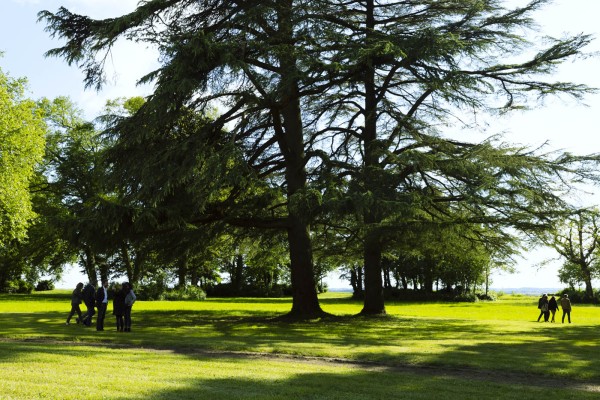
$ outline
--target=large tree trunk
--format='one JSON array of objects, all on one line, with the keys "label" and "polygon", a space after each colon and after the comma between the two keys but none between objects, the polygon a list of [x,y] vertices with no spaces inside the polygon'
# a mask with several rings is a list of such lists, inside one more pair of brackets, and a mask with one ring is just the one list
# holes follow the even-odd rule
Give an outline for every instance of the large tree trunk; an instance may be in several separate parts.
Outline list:
[{"label": "large tree trunk", "polygon": [[81,259],[83,265],[89,282],[96,287],[98,286],[98,278],[96,268],[96,258],[94,253],[91,248],[86,246],[84,252],[85,257],[82,256]]},{"label": "large tree trunk", "polygon": [[178,278],[177,287],[180,288],[185,288],[187,283],[187,279],[189,262],[189,251],[185,251],[181,258],[180,258],[178,262],[177,273],[177,280]]},{"label": "large tree trunk", "polygon": [[427,261],[424,265],[423,274],[423,287],[425,292],[428,293],[433,293],[433,288],[434,282],[433,271],[434,269],[433,265],[428,262]]},{"label": "large tree trunk", "polygon": [[126,243],[122,243],[121,246],[121,256],[123,260],[123,262],[125,266],[127,278],[129,282],[133,282],[133,271],[134,269],[132,261],[130,256],[128,247]]},{"label": "large tree trunk", "polygon": [[290,315],[294,317],[305,318],[318,317],[324,314],[320,306],[317,295],[316,283],[313,272],[312,265],[312,249],[307,225],[298,220],[297,216],[290,216],[289,221],[291,226],[288,230],[288,237],[290,249],[292,291],[293,297],[293,303]]},{"label": "large tree trunk", "polygon": [[[364,221],[367,231],[364,243],[365,289],[364,306],[360,314],[385,314],[381,263],[382,245],[378,228],[381,218],[377,209],[378,203],[377,194],[380,190],[378,186],[379,164],[379,158],[377,141],[377,102],[375,84],[375,71],[373,63],[370,59],[366,61],[365,76],[365,126],[363,139],[364,143],[364,182],[365,190],[373,195],[374,203],[364,211]],[[367,48],[370,48],[371,32],[375,25],[374,14],[374,0],[366,0],[366,25],[367,29],[366,42]]]},{"label": "large tree trunk", "polygon": [[594,297],[591,274],[589,267],[585,261],[580,264],[580,265],[584,280],[585,286],[585,295],[587,299],[591,299]]},{"label": "large tree trunk", "polygon": [[383,285],[385,289],[390,289],[392,288],[391,279],[391,272],[392,264],[390,260],[388,259],[384,259],[382,260],[383,280]]},{"label": "large tree trunk", "polygon": [[285,51],[280,55],[281,77],[279,90],[281,118],[279,120],[281,126],[277,134],[278,143],[285,160],[288,204],[288,234],[293,302],[290,316],[301,318],[321,316],[324,314],[319,304],[313,266],[312,246],[309,233],[310,229],[309,220],[302,210],[294,206],[294,195],[303,196],[307,187],[305,167],[304,139],[297,79],[299,75],[294,54],[293,28],[292,24],[293,0],[277,1],[279,33],[281,41],[289,47],[289,51]]},{"label": "large tree trunk", "polygon": [[100,281],[103,282],[108,282],[109,280],[109,268],[106,257],[102,256],[103,257],[97,257],[97,264],[100,275]]},{"label": "large tree trunk", "polygon": [[358,298],[363,298],[364,291],[363,288],[363,266],[351,266],[350,269],[350,277],[351,285],[353,289],[353,297]]},{"label": "large tree trunk", "polygon": [[138,251],[134,251],[134,258],[131,257],[131,253],[130,246],[124,242],[121,246],[121,255],[126,268],[127,277],[130,284],[137,284],[142,277],[144,271],[145,257],[145,253]]},{"label": "large tree trunk", "polygon": [[232,267],[233,269],[231,279],[233,292],[237,295],[241,293],[244,281],[244,275],[243,277],[244,267],[244,262],[243,255],[237,254],[234,258]]},{"label": "large tree trunk", "polygon": [[365,269],[365,292],[363,308],[361,314],[371,315],[386,314],[383,290],[383,282],[381,268],[381,247],[378,238],[368,237],[365,243],[364,255]]}]

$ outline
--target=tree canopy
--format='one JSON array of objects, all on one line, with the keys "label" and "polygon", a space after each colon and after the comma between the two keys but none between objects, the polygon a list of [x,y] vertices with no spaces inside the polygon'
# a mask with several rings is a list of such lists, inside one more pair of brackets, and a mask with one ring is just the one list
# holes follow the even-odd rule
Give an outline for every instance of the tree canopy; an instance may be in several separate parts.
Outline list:
[{"label": "tree canopy", "polygon": [[155,83],[156,90],[133,114],[114,117],[107,130],[115,145],[111,155],[114,171],[126,185],[118,190],[142,213],[129,216],[152,222],[158,230],[173,222],[195,228],[223,222],[238,228],[280,230],[286,233],[293,297],[292,316],[323,316],[317,297],[313,243],[315,230],[330,229],[337,245],[347,236],[353,265],[360,250],[365,272],[365,314],[384,313],[382,261],[386,248],[402,243],[403,235],[459,225],[465,239],[482,243],[492,252],[506,252],[515,241],[514,232],[541,233],[568,205],[562,195],[570,189],[572,180],[596,180],[596,156],[577,157],[567,154],[551,154],[507,144],[493,137],[475,144],[461,137],[461,130],[477,130],[476,118],[470,121],[467,114],[501,114],[535,105],[537,100],[549,95],[569,95],[578,99],[592,90],[583,85],[549,79],[559,64],[579,57],[592,38],[584,34],[538,43],[529,42],[522,32],[532,27],[534,12],[550,1],[534,0],[522,7],[506,8],[499,0],[411,0],[399,2],[359,1],[309,1],[223,2],[212,0],[150,0],[141,2],[133,13],[100,21],[60,8],[56,13],[41,11],[39,17],[47,22],[50,33],[66,41],[63,46],[47,52],[83,69],[87,87],[101,88],[104,82],[104,62],[113,44],[120,38],[145,42],[160,49],[162,66],[139,81]]},{"label": "tree canopy", "polygon": [[24,238],[28,227],[35,214],[32,209],[29,185],[34,173],[35,166],[42,158],[44,153],[45,133],[45,126],[42,112],[36,102],[26,97],[26,79],[14,79],[0,69],[0,247],[6,246],[10,241],[17,241]]}]

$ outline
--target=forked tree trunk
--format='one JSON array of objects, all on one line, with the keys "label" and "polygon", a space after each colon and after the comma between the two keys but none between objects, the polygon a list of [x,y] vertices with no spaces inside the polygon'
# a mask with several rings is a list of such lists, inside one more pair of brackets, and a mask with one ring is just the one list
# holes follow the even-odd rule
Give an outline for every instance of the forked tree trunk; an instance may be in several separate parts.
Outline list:
[{"label": "forked tree trunk", "polygon": [[94,287],[98,287],[98,277],[96,269],[96,258],[94,252],[89,247],[85,247],[84,254],[81,258],[82,263],[83,263],[88,280]]},{"label": "forked tree trunk", "polygon": [[589,267],[586,262],[582,262],[580,266],[584,280],[585,288],[585,295],[587,299],[591,299],[594,297],[591,274]]}]

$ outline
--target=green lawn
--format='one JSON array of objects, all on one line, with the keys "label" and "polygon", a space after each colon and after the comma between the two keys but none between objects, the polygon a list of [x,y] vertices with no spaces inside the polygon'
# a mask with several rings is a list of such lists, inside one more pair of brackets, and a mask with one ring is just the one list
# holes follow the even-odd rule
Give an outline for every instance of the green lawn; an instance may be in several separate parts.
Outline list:
[{"label": "green lawn", "polygon": [[342,399],[387,398],[426,399],[444,397],[450,399],[492,398],[538,399],[547,393],[563,398],[591,399],[600,396],[593,391],[600,387],[599,339],[600,308],[574,304],[573,324],[537,323],[537,298],[504,295],[498,302],[462,303],[388,303],[388,316],[376,318],[355,317],[363,305],[341,294],[326,294],[321,299],[324,310],[337,316],[320,321],[286,322],[275,318],[290,310],[290,299],[212,299],[202,302],[137,302],[134,307],[132,333],[119,333],[112,329],[113,319],[109,309],[106,331],[102,332],[76,325],[64,326],[69,307],[68,292],[56,292],[0,297],[0,364],[4,375],[0,381],[0,399],[63,398],[251,399]]}]

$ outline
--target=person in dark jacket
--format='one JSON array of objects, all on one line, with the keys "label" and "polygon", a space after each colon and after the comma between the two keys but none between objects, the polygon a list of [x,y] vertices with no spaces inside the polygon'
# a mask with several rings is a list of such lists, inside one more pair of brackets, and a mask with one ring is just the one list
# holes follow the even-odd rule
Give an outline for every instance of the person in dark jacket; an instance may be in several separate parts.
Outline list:
[{"label": "person in dark jacket", "polygon": [[563,310],[562,319],[562,323],[564,323],[565,317],[566,316],[568,316],[568,322],[571,323],[571,312],[572,308],[570,300],[568,297],[568,294],[564,294],[562,298],[560,300],[561,306]]},{"label": "person in dark jacket", "polygon": [[116,318],[116,324],[118,332],[124,332],[124,326],[125,304],[125,298],[127,294],[126,291],[127,287],[123,284],[121,287],[121,289],[116,291],[113,301],[113,313]]},{"label": "person in dark jacket", "polygon": [[127,281],[124,285],[124,290],[126,294],[125,299],[125,313],[124,317],[125,327],[124,332],[131,332],[131,312],[133,304],[136,300],[136,296],[133,291],[132,285]]},{"label": "person in dark jacket", "polygon": [[537,321],[539,322],[543,314],[544,318],[544,322],[548,322],[549,315],[548,304],[549,303],[548,299],[547,294],[543,294],[541,298],[539,299],[538,304],[538,309],[540,309],[540,314],[538,317]]},{"label": "person in dark jacket", "polygon": [[548,302],[548,307],[549,311],[551,314],[551,322],[554,323],[555,321],[555,316],[556,312],[559,308],[556,298],[553,295]]},{"label": "person in dark jacket", "polygon": [[82,302],[82,295],[83,283],[79,282],[76,286],[72,293],[71,298],[71,309],[66,321],[66,325],[69,325],[72,318],[76,312],[78,316],[76,320],[78,324],[82,317],[82,313],[80,309],[80,305]]},{"label": "person in dark jacket", "polygon": [[82,289],[82,299],[85,305],[87,310],[80,320],[86,326],[91,326],[92,318],[95,314],[94,304],[95,296],[95,288],[90,282]]},{"label": "person in dark jacket", "polygon": [[95,298],[96,302],[96,308],[98,309],[98,313],[96,325],[96,331],[104,331],[104,321],[108,304],[108,281],[103,280],[101,286],[97,289]]}]

